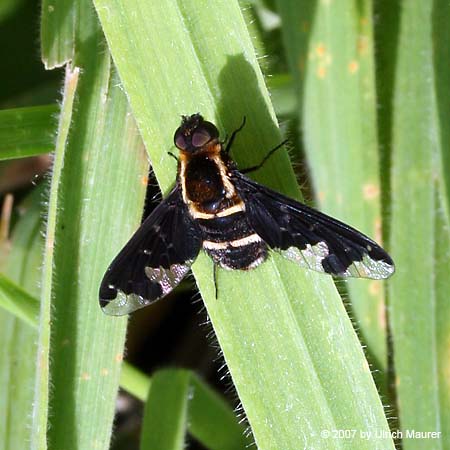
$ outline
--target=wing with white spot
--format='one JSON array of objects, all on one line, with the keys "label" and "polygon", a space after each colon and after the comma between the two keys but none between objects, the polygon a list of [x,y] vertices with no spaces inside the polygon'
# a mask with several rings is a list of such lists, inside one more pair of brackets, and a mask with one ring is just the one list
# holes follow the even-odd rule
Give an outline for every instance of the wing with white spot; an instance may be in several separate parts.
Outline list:
[{"label": "wing with white spot", "polygon": [[167,295],[184,277],[188,273],[191,264],[198,254],[201,246],[200,231],[197,224],[188,215],[181,193],[181,188],[177,185],[165,200],[161,202],[135,233],[111,264],[107,270],[102,281],[99,292],[100,304],[105,313],[111,315],[124,315],[143,307]]},{"label": "wing with white spot", "polygon": [[305,267],[321,272],[344,277],[360,277],[376,279],[388,278],[395,270],[394,264],[387,252],[371,239],[353,228],[341,222],[254,182],[236,170],[232,177],[239,194],[245,202],[248,219],[255,231],[270,247],[279,251],[286,257]]}]

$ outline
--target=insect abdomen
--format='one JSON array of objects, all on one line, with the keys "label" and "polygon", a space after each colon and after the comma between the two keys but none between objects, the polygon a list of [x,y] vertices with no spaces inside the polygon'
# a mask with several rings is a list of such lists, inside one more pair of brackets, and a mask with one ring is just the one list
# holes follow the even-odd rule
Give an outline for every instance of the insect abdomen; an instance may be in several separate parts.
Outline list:
[{"label": "insect abdomen", "polygon": [[267,245],[255,232],[251,227],[248,222],[244,212],[239,212],[223,217],[216,217],[209,219],[202,219],[198,221],[203,234],[203,248],[217,264],[226,269],[238,269],[245,270],[254,268],[265,260],[268,252]]}]

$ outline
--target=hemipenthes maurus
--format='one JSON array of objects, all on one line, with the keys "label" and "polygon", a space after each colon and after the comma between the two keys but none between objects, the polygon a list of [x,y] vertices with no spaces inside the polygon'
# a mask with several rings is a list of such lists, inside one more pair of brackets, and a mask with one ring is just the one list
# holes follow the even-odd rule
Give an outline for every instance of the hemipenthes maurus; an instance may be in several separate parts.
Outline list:
[{"label": "hemipenthes maurus", "polygon": [[303,267],[341,277],[387,278],[395,271],[392,259],[377,243],[353,228],[305,205],[252,181],[244,174],[259,168],[279,146],[272,150],[258,166],[239,171],[229,154],[234,138],[243,125],[233,133],[226,147],[219,139],[218,129],[199,114],[182,117],[182,123],[175,133],[174,142],[179,151],[177,179],[175,185],[169,194],[142,224],[108,268],[101,283],[99,295],[101,307],[106,314],[123,315],[145,306],[163,297],[173,290],[187,274],[201,248],[212,258],[215,264],[225,269],[250,270],[264,262],[273,249]]}]

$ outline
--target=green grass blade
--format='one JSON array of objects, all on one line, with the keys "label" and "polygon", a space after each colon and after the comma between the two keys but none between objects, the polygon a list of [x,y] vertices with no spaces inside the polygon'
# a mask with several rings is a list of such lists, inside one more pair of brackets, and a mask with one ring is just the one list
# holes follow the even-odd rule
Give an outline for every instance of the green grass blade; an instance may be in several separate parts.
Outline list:
[{"label": "green grass blade", "polygon": [[120,386],[125,390],[143,402],[145,402],[147,398],[149,390],[151,386],[151,381],[149,377],[143,373],[133,366],[124,361],[122,368],[120,376]]},{"label": "green grass blade", "polygon": [[[105,51],[96,16],[89,0],[79,0],[74,2],[61,2],[57,5],[44,1],[41,32],[43,59],[47,67],[55,67],[71,60],[74,73],[82,72],[73,118],[71,104],[61,115],[61,122],[68,125],[72,119],[72,130],[68,139],[66,128],[59,132],[60,147],[56,154],[51,190],[41,306],[40,345],[40,376],[37,382],[34,448],[46,448],[46,440],[51,448],[108,448],[122,358],[126,319],[110,321],[102,314],[98,305],[98,287],[103,273],[121,244],[120,237],[130,235],[140,218],[145,187],[141,180],[147,171],[147,163],[141,142],[117,78],[112,74],[109,54]],[[122,170],[131,172],[136,177],[121,180]],[[111,232],[118,240],[110,242]],[[48,409],[53,413],[49,421]],[[49,377],[52,388],[49,394]]]},{"label": "green grass blade", "polygon": [[252,441],[244,435],[244,427],[238,423],[235,415],[228,404],[214,391],[205,383],[191,372],[190,386],[189,417],[188,428],[189,432],[207,448],[213,450],[222,450],[245,449],[249,447]]},{"label": "green grass blade", "polygon": [[[6,311],[0,310],[0,341],[2,345],[0,356],[0,408],[1,412],[0,425],[0,447],[4,450],[27,449],[30,441],[33,398],[33,383],[36,368],[37,334],[36,330],[37,324],[35,315],[34,329],[22,320]],[[2,246],[2,260],[1,269],[12,280],[32,292],[36,289],[39,281],[42,253],[41,218],[41,208],[38,200],[42,192],[39,188],[31,197],[34,201],[29,204],[25,202],[20,207],[25,211],[14,228],[8,251]],[[14,313],[19,312],[20,307],[24,307],[31,296],[27,293],[25,300],[21,297],[24,291],[8,291],[16,296],[19,307],[14,309]],[[21,316],[26,316],[28,311],[24,310]],[[39,306],[37,300],[33,299],[35,306]]]},{"label": "green grass blade", "polygon": [[[102,46],[101,36],[95,32],[91,36],[91,45],[79,58],[83,63],[83,70],[77,95],[77,107],[72,119],[72,128],[64,154],[64,164],[57,191],[52,192],[57,204],[54,243],[54,263],[50,281],[50,291],[52,298],[52,345],[50,349],[52,388],[50,406],[53,413],[47,437],[52,448],[108,448],[111,430],[125,335],[126,318],[117,319],[105,316],[98,305],[98,290],[101,278],[112,258],[139,222],[145,193],[143,179],[147,174],[147,160],[138,134],[117,77],[111,73],[109,53]],[[123,173],[132,174],[123,178]]]},{"label": "green grass blade", "polygon": [[447,215],[450,214],[450,129],[448,122],[450,115],[450,54],[448,44],[450,40],[450,28],[448,25],[450,22],[450,5],[444,0],[436,0],[434,3],[432,20],[433,32],[432,48],[435,77],[434,87],[436,91],[437,111],[439,122],[440,159],[442,167],[441,173],[444,183],[443,187],[445,190],[443,200],[444,200],[443,207],[447,209]]},{"label": "green grass blade", "polygon": [[271,94],[271,100],[277,115],[277,117],[292,117],[296,115],[298,108],[295,93],[294,83],[291,75],[287,73],[285,74],[279,74],[271,76],[267,81],[268,87]]},{"label": "green grass blade", "polygon": [[[252,427],[258,448],[301,448],[305,447],[340,448],[393,448],[389,437],[366,441],[358,437],[350,443],[321,437],[320,432],[325,429],[388,430],[381,404],[359,343],[330,278],[303,271],[275,255],[264,266],[247,273],[218,272],[219,300],[215,299],[211,261],[201,254],[193,269],[210,317],[241,400]],[[95,4],[111,51],[151,158],[156,175],[164,192],[175,179],[175,164],[166,152],[172,148],[172,133],[179,123],[179,115],[199,111],[229,133],[239,125],[243,116],[247,115],[247,126],[239,136],[233,154],[242,167],[257,163],[268,150],[279,142],[280,138],[259,67],[237,2],[223,1],[199,5],[195,2],[137,2],[132,5],[122,0],[96,0]],[[258,179],[293,196],[298,196],[298,189],[286,152],[273,157],[271,165],[257,174]]]},{"label": "green grass blade", "polygon": [[238,424],[235,416],[230,408],[215,392],[188,370],[174,369],[157,371],[153,378],[146,405],[141,440],[141,449],[159,449],[164,450],[184,448],[185,435],[187,431],[207,448],[213,450],[234,450],[247,448],[251,442],[244,435],[244,428]]},{"label": "green grass blade", "polygon": [[[398,271],[390,285],[391,311],[390,315],[393,340],[399,415],[402,430],[441,431],[448,443],[448,424],[443,421],[449,415],[441,409],[448,398],[448,375],[443,367],[449,363],[440,359],[442,350],[448,343],[448,322],[443,323],[442,319],[448,316],[448,261],[444,255],[450,252],[448,236],[448,217],[441,218],[437,217],[443,204],[436,205],[439,191],[444,188],[439,166],[441,148],[438,131],[439,127],[433,62],[432,31],[433,6],[431,2],[405,3],[401,6],[400,33],[396,71],[393,116],[392,204],[391,243],[393,256],[397,263]],[[422,449],[425,443],[419,439],[405,439],[402,447],[406,449]],[[427,448],[440,449],[445,447],[440,439],[427,440]],[[441,126],[448,127],[446,118]]]},{"label": "green grass blade", "polygon": [[401,2],[388,0],[379,0],[374,3],[374,30],[376,55],[375,59],[376,67],[376,84],[378,108],[378,123],[379,151],[381,171],[380,178],[382,189],[383,239],[389,243],[390,227],[391,189],[390,185],[392,140],[392,119],[395,72],[397,60],[399,25],[399,12],[401,8]]},{"label": "green grass blade", "polygon": [[140,450],[150,449],[155,450],[180,450],[185,447],[184,443],[187,425],[189,394],[189,390],[190,372],[181,370],[165,370],[159,371],[154,374],[145,409],[141,439]]},{"label": "green grass blade", "polygon": [[448,300],[448,294],[450,290],[450,195],[450,128],[448,120],[450,112],[448,103],[450,84],[450,68],[449,63],[450,55],[448,49],[450,14],[450,5],[443,1],[435,1],[433,12],[433,34],[435,82],[434,86],[436,90],[437,113],[439,121],[439,150],[441,154],[438,186],[439,190],[437,194],[435,224],[436,233],[435,246],[435,260],[436,275],[435,279],[436,299],[436,346],[438,370],[439,410],[442,435],[442,448],[450,448],[450,360],[448,356],[450,345],[449,327],[450,319],[450,304]]},{"label": "green grass blade", "polygon": [[36,327],[37,325],[37,319],[39,312],[39,304],[34,297],[31,296],[20,287],[11,281],[11,280],[0,273],[0,307],[11,313],[29,325]]},{"label": "green grass blade", "polygon": [[[435,286],[436,290],[436,345],[438,386],[439,398],[440,429],[441,433],[439,445],[436,445],[437,448],[450,448],[450,385],[449,381],[450,365],[450,358],[448,357],[450,345],[449,327],[450,319],[450,304],[448,300],[448,294],[450,291],[450,277],[448,276],[450,272],[450,223],[448,215],[445,214],[445,198],[438,195],[436,206],[435,226],[436,230],[436,239],[435,256],[436,278]],[[445,190],[444,185],[440,189]]]},{"label": "green grass blade", "polygon": [[440,419],[442,435],[442,448],[450,448],[450,360],[449,356],[450,340],[449,328],[450,318],[450,303],[447,296],[450,291],[450,153],[450,128],[448,120],[450,112],[450,53],[447,44],[449,40],[450,5],[446,2],[439,0],[434,5],[432,20],[433,24],[433,48],[434,63],[437,112],[439,127],[440,174],[437,197],[435,223],[436,234],[435,243],[435,261],[436,275],[435,279],[436,299],[436,339],[438,374],[438,387],[440,407]]},{"label": "green grass blade", "polygon": [[[375,92],[371,0],[336,2],[278,0],[279,8],[283,21],[284,42],[301,101],[300,112],[306,153],[319,206],[327,213],[348,223],[381,242],[381,213],[379,167],[377,143],[376,101]],[[378,369],[385,370],[387,365],[386,325],[383,281],[350,280],[346,283],[352,302],[352,307],[371,359]]]},{"label": "green grass blade", "polygon": [[51,152],[54,146],[54,134],[56,126],[56,121],[54,117],[57,111],[57,105],[46,105],[42,106],[3,110],[0,111],[0,160],[26,157]]},{"label": "green grass blade", "polygon": [[54,248],[56,225],[56,218],[59,205],[57,200],[60,181],[64,163],[64,155],[67,137],[72,116],[72,109],[75,92],[78,81],[79,69],[73,71],[67,70],[65,82],[63,103],[61,110],[55,152],[51,185],[51,192],[49,201],[46,234],[46,244],[44,252],[42,285],[41,292],[39,334],[37,365],[31,441],[31,449],[42,450],[47,448],[47,440],[49,389],[49,358],[52,288],[52,282],[54,262]]},{"label": "green grass blade", "polygon": [[42,5],[41,28],[41,53],[42,59],[47,69],[51,69],[56,67],[60,67],[72,59],[74,54],[74,45],[75,28],[77,17],[77,11],[79,11],[79,5],[82,0],[43,0]]},{"label": "green grass blade", "polygon": [[92,12],[92,4],[90,0],[43,0],[42,5],[41,28],[41,56],[46,68],[51,69],[62,66],[70,61],[74,64],[79,65],[80,63],[78,59],[87,50],[91,48],[92,42],[90,41],[92,28],[96,26],[97,18]]}]

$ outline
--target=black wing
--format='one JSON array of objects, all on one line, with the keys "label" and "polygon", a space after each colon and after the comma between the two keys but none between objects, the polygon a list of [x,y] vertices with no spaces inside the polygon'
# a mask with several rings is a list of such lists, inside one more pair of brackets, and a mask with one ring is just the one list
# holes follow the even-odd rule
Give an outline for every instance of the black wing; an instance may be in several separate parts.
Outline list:
[{"label": "black wing", "polygon": [[246,206],[246,210],[249,222],[259,236],[272,248],[278,250],[286,257],[301,265],[317,271],[345,277],[361,277],[377,279],[388,278],[395,270],[393,261],[383,248],[368,237],[349,226],[341,222],[254,182],[236,170],[231,177]]},{"label": "black wing", "polygon": [[189,270],[191,264],[198,254],[201,246],[200,232],[197,225],[189,216],[183,201],[180,186],[176,185],[166,199],[161,202],[135,233],[111,264],[104,276],[99,291],[100,304],[104,312],[111,315],[123,315],[145,306],[165,296],[182,280]]}]

